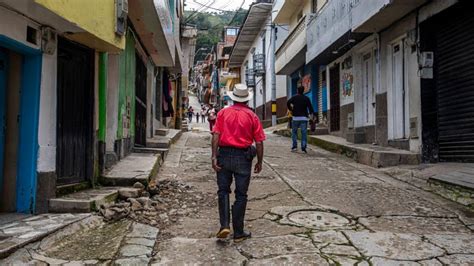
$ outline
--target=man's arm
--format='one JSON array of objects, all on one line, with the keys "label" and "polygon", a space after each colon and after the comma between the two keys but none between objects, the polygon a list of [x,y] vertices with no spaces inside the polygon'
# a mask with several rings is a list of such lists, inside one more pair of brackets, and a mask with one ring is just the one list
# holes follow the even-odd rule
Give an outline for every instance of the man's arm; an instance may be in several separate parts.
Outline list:
[{"label": "man's arm", "polygon": [[310,112],[310,114],[314,114],[314,110],[310,99],[307,97],[306,100],[307,98],[308,108]]},{"label": "man's arm", "polygon": [[264,147],[263,142],[256,142],[257,160],[257,162],[254,168],[254,172],[256,173],[260,173],[262,171],[263,157],[264,151]]},{"label": "man's arm", "polygon": [[213,133],[212,140],[212,168],[217,172],[221,170],[221,168],[218,164],[217,159],[218,148],[219,138],[219,133]]},{"label": "man's arm", "polygon": [[287,106],[288,110],[293,111],[293,105],[292,107],[293,99],[293,98],[290,98],[287,102]]}]

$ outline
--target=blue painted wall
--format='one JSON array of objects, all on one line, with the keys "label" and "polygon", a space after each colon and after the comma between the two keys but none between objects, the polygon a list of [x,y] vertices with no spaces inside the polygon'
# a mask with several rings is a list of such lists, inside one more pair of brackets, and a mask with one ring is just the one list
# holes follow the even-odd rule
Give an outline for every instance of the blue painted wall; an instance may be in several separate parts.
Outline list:
[{"label": "blue painted wall", "polygon": [[17,172],[16,202],[17,212],[28,213],[33,213],[35,209],[37,182],[37,173],[38,135],[39,107],[42,60],[42,54],[40,50],[34,49],[0,34],[0,46],[7,48],[23,55],[20,104],[20,118],[19,123],[20,131],[18,151],[19,149]]},{"label": "blue painted wall", "polygon": [[8,66],[7,55],[0,49],[0,192],[2,191],[3,183],[3,171],[4,155],[5,133],[5,125],[6,119],[5,121],[6,104],[5,100],[6,96],[7,72]]}]

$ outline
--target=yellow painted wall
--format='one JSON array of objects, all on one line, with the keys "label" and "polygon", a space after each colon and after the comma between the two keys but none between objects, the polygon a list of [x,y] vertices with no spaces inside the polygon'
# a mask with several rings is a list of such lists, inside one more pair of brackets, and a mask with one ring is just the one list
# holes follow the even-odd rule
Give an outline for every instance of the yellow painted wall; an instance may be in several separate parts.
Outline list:
[{"label": "yellow painted wall", "polygon": [[69,36],[72,39],[85,44],[98,50],[115,52],[114,51],[125,49],[125,38],[115,34],[115,0],[36,0],[34,1],[88,32],[86,33],[73,34]]}]

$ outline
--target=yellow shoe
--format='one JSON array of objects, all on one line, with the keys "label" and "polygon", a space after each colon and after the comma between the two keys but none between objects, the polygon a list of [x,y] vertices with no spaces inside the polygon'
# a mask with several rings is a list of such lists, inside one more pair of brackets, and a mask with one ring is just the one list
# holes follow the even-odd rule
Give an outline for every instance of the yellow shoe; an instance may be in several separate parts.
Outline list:
[{"label": "yellow shoe", "polygon": [[216,236],[217,238],[222,239],[226,238],[228,237],[230,233],[230,229],[228,228],[224,228],[220,229]]}]

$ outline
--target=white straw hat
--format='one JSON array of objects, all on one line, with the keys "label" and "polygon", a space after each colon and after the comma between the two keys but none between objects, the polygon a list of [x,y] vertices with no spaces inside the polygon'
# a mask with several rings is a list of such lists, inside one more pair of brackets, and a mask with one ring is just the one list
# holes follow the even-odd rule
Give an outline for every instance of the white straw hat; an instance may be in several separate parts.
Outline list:
[{"label": "white straw hat", "polygon": [[249,88],[244,84],[235,84],[233,91],[228,93],[228,96],[235,102],[246,102],[253,98],[253,92],[249,90]]}]

